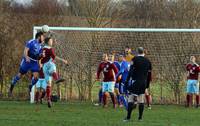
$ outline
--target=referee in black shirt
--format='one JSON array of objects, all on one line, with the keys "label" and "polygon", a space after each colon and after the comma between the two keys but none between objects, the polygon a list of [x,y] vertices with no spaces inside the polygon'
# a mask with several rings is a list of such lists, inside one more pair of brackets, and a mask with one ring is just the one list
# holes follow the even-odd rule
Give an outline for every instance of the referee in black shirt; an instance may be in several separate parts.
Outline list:
[{"label": "referee in black shirt", "polygon": [[127,90],[129,95],[128,96],[128,106],[127,117],[123,120],[125,121],[129,121],[131,117],[132,110],[135,109],[137,104],[139,104],[139,115],[138,120],[142,120],[142,117],[144,109],[144,96],[147,82],[148,72],[151,72],[151,63],[148,59],[144,57],[144,51],[143,47],[138,47],[140,48],[137,48],[138,55],[132,59],[132,63],[131,64],[129,73],[126,81],[125,86]]}]

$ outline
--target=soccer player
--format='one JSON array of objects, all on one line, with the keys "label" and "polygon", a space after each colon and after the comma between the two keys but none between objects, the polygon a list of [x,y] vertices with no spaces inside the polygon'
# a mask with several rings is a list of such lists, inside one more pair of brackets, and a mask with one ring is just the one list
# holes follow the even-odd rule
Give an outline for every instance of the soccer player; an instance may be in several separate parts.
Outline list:
[{"label": "soccer player", "polygon": [[44,71],[45,80],[47,83],[46,92],[48,104],[48,107],[51,108],[51,89],[52,81],[52,77],[56,80],[58,80],[58,76],[56,72],[56,66],[54,62],[55,58],[56,59],[60,60],[66,64],[67,64],[67,61],[56,56],[54,52],[54,49],[52,48],[53,44],[53,39],[51,37],[47,37],[46,39],[45,37],[45,46],[43,48],[42,53],[43,51],[43,56],[41,62],[43,65],[43,73]]},{"label": "soccer player", "polygon": [[131,62],[132,58],[133,60],[134,54],[133,56],[132,51],[130,47],[128,46],[126,46],[125,49],[125,59],[127,62]]},{"label": "soccer player", "polygon": [[119,59],[118,62],[120,66],[118,74],[116,76],[117,79],[120,75],[121,81],[119,83],[120,99],[121,103],[122,102],[126,109],[127,111],[128,107],[127,102],[125,97],[126,93],[124,85],[128,75],[129,69],[129,64],[126,60],[125,62],[124,55],[120,54],[122,55],[119,55]]},{"label": "soccer player", "polygon": [[[150,83],[152,80],[152,72],[151,74],[152,66],[150,66],[150,68],[151,70],[148,72],[147,82],[145,92],[145,97],[148,109],[151,109],[151,100],[152,98],[150,94]],[[147,51],[145,48],[144,53],[145,51],[145,55],[147,55]]]},{"label": "soccer player", "polygon": [[190,64],[189,62],[186,66],[186,69],[188,73],[187,82],[187,93],[186,100],[187,104],[186,102],[186,107],[190,107],[188,106],[192,105],[193,97],[193,95],[196,95],[196,106],[198,109],[199,105],[199,85],[198,78],[200,70],[200,68],[198,64],[197,65],[195,56],[191,56],[190,59]]},{"label": "soccer player", "polygon": [[[115,88],[114,91],[116,95],[116,100],[119,106],[122,107],[124,106],[122,104],[121,106],[120,93],[119,88],[119,84],[121,80],[121,76],[120,76],[116,78]],[[116,54],[114,57],[114,62],[113,63],[116,67],[118,70],[119,72],[120,68],[120,65],[118,61],[118,56],[120,55]]]},{"label": "soccer player", "polygon": [[[145,57],[144,56],[144,51],[143,47],[139,47],[137,50],[138,54],[138,56],[134,57],[132,60],[132,64],[126,80],[125,86],[129,93],[128,100],[128,109],[126,119],[125,117],[124,121],[129,121],[131,117],[132,110],[136,108],[137,104],[139,104],[139,115],[138,119],[139,121],[142,120],[143,113],[144,109],[144,97],[146,85],[147,78],[148,76],[148,72],[151,71],[151,62]],[[131,84],[129,84],[129,82],[131,79]]]},{"label": "soccer player", "polygon": [[42,104],[42,101],[45,96],[46,92],[46,88],[47,84],[44,78],[44,75],[42,67],[41,66],[39,73],[39,78],[36,84],[36,95],[35,93],[36,104],[40,103],[39,102],[39,99],[41,104]]},{"label": "soccer player", "polygon": [[24,74],[25,74],[29,71],[31,71],[33,75],[32,82],[31,80],[31,85],[29,85],[29,89],[31,90],[32,86],[35,85],[38,79],[39,65],[38,60],[40,59],[42,52],[42,44],[44,40],[44,37],[43,32],[38,32],[35,37],[37,39],[30,40],[27,42],[25,48],[24,53],[20,66],[19,72],[12,80],[9,90],[9,96],[12,96],[12,94],[14,87]]},{"label": "soccer player", "polygon": [[100,79],[100,74],[102,71],[104,76],[102,84],[103,100],[103,107],[107,107],[107,101],[108,93],[110,94],[112,102],[113,102],[113,106],[114,108],[116,107],[115,102],[114,90],[115,82],[115,73],[116,75],[118,71],[115,65],[109,61],[108,55],[107,54],[103,54],[103,60],[99,65],[97,71],[97,81],[101,80]]}]

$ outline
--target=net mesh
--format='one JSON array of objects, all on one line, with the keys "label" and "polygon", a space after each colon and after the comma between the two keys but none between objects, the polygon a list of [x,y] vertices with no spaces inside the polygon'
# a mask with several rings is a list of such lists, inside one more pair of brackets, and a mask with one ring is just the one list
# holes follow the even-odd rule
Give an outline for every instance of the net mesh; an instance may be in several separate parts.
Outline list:
[{"label": "net mesh", "polygon": [[[60,62],[57,62],[57,65],[62,76],[63,76],[74,82],[78,87],[79,93],[85,94],[88,90],[88,86],[92,87],[95,79],[95,75],[97,67],[101,60],[104,52],[108,53],[109,52],[123,53],[125,46],[130,46],[134,51],[137,47],[142,46],[148,51],[146,56],[149,58],[153,65],[153,79],[155,83],[158,82],[168,83],[170,90],[174,91],[174,96],[180,101],[182,95],[181,94],[184,88],[186,75],[185,66],[188,61],[190,56],[193,55],[197,56],[197,63],[200,57],[199,58],[200,51],[198,48],[200,44],[200,40],[199,33],[174,32],[120,32],[98,31],[61,31],[61,30],[54,33],[56,40],[57,38],[56,50],[56,54],[60,57],[69,60],[69,67]],[[162,95],[162,86],[159,91],[161,95]],[[179,92],[177,95],[175,92]]]}]

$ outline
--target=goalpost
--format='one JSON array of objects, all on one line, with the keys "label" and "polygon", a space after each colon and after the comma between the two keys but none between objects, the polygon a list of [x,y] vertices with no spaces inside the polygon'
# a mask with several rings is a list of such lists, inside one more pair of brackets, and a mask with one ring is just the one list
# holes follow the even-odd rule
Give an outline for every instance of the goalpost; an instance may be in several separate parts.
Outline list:
[{"label": "goalpost", "polygon": [[[58,41],[55,47],[57,52],[55,53],[60,57],[65,58],[69,60],[72,64],[67,68],[60,63],[57,64],[60,69],[61,67],[61,72],[64,72],[68,77],[73,71],[73,80],[79,84],[80,88],[84,88],[86,82],[87,83],[85,91],[90,89],[88,88],[92,88],[91,82],[95,78],[94,74],[96,70],[96,67],[101,60],[101,54],[105,52],[107,53],[109,52],[122,53],[125,47],[126,46],[130,46],[134,51],[137,47],[142,46],[148,51],[147,57],[152,61],[153,65],[153,69],[154,75],[156,80],[169,81],[173,83],[178,83],[182,81],[185,72],[184,69],[184,64],[188,62],[188,57],[191,55],[195,55],[199,56],[200,52],[198,48],[200,45],[200,29],[183,29],[161,28],[98,28],[76,27],[49,27],[49,31],[53,31],[54,36]],[[33,38],[37,32],[42,29],[42,26],[33,26]],[[34,87],[31,93],[31,103],[34,103]]]}]

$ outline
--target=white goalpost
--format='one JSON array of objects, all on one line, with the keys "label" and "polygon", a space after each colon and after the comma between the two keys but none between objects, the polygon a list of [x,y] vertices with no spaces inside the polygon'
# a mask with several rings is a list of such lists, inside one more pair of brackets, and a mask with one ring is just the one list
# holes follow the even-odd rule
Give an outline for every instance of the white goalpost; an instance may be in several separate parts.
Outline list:
[{"label": "white goalpost", "polygon": [[[181,70],[184,68],[180,65],[188,60],[184,58],[187,58],[190,54],[196,55],[200,54],[197,48],[200,44],[200,29],[188,29],[156,28],[99,28],[77,27],[49,27],[49,30],[55,32],[59,37],[55,39],[60,39],[61,43],[55,48],[58,48],[58,53],[62,56],[69,58],[74,64],[73,68],[70,67],[69,70],[76,71],[76,67],[81,69],[84,73],[89,74],[88,71],[94,71],[96,64],[100,61],[101,53],[115,50],[113,51],[119,52],[123,50],[124,46],[129,46],[133,48],[140,46],[143,46],[150,52],[149,57],[153,62],[155,66],[154,70],[158,75],[157,79],[164,78],[174,81],[174,74],[177,74],[176,71],[179,71],[181,77],[183,72]],[[42,26],[33,26],[33,39],[39,30],[42,30]],[[33,87],[30,95],[31,97],[29,102],[34,103],[34,95],[35,87]],[[169,71],[174,73],[168,79],[166,76]],[[166,66],[173,66],[175,70],[174,71]],[[85,80],[88,80],[87,75],[81,77]],[[79,59],[81,63],[80,63],[75,59]],[[177,59],[174,57],[178,57]]]}]

